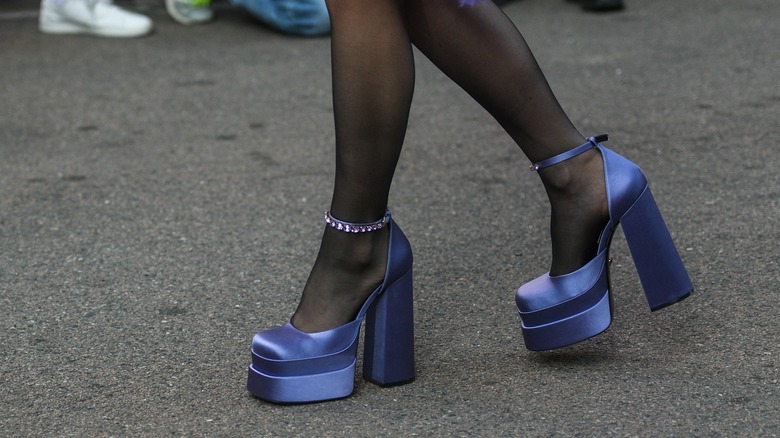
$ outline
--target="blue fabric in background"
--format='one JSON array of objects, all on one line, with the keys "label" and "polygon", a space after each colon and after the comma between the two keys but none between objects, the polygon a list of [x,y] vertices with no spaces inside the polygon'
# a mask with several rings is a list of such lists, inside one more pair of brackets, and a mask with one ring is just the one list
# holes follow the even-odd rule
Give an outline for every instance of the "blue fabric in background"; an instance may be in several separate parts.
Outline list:
[{"label": "blue fabric in background", "polygon": [[329,34],[330,24],[325,0],[229,0],[234,5],[242,7],[271,27],[280,31],[287,33],[305,36],[313,36]]}]

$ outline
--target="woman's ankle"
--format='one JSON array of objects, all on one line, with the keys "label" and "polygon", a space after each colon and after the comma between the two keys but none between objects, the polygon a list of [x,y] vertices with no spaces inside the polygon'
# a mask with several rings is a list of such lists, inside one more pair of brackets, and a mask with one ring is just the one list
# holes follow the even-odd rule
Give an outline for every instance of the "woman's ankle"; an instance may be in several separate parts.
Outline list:
[{"label": "woman's ankle", "polygon": [[387,263],[388,230],[384,229],[366,233],[347,233],[326,228],[320,252],[304,289],[301,301],[291,321],[295,327],[304,332],[314,332],[335,328],[352,320],[366,299],[376,287],[380,285],[384,277]]},{"label": "woman's ankle", "polygon": [[579,155],[567,160],[545,168],[538,171],[540,177],[545,188],[549,194],[553,194],[575,193],[585,186],[594,183],[594,178],[599,180],[603,185],[603,165],[600,153],[595,149],[591,149]]},{"label": "woman's ankle", "polygon": [[594,149],[565,161],[543,169],[539,172],[545,186],[551,206],[551,222],[550,229],[553,251],[553,257],[550,271],[551,275],[560,275],[572,272],[582,266],[595,256],[600,232],[609,220],[609,215],[601,154]]}]

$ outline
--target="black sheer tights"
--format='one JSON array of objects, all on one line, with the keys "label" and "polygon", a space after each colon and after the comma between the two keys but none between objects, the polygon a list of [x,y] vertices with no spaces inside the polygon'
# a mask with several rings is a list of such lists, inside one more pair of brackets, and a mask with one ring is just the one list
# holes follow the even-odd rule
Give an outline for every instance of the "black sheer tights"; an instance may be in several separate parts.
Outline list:
[{"label": "black sheer tights", "polygon": [[[484,1],[473,7],[460,7],[458,0],[328,0],[332,30],[333,93],[336,135],[336,174],[331,209],[334,217],[351,222],[370,222],[382,217],[387,203],[390,186],[405,134],[414,85],[412,43],[438,67],[486,108],[517,143],[530,161],[539,161],[575,147],[585,141],[560,107],[528,47],[512,22],[492,2]],[[351,320],[365,299],[383,279],[387,253],[387,230],[357,235],[343,233],[327,228],[324,233],[320,250],[292,322],[300,330],[311,332],[333,328]],[[597,237],[607,218],[602,166],[598,152],[593,150],[565,162],[542,170],[540,175],[551,203],[552,275],[574,271],[595,255]]]}]

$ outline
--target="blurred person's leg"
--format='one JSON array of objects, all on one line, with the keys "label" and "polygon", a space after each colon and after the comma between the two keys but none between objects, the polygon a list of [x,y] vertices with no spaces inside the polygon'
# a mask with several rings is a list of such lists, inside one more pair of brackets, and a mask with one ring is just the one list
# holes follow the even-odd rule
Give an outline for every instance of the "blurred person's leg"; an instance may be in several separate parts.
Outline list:
[{"label": "blurred person's leg", "polygon": [[330,30],[330,22],[325,0],[230,0],[233,5],[242,7],[270,27],[285,33],[306,36],[314,36],[327,34]]}]

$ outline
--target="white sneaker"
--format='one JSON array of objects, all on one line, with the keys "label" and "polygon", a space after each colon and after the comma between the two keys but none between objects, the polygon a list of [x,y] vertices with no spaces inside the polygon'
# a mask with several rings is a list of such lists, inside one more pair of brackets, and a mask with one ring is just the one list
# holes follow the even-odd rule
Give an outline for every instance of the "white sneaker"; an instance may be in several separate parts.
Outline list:
[{"label": "white sneaker", "polygon": [[151,32],[153,25],[149,17],[117,7],[109,0],[42,0],[39,21],[39,28],[43,33],[58,34],[89,34],[107,37],[125,38],[142,36]]},{"label": "white sneaker", "polygon": [[210,21],[213,17],[213,11],[209,8],[210,0],[165,0],[166,9],[173,19],[179,23],[187,25],[204,23]]}]

